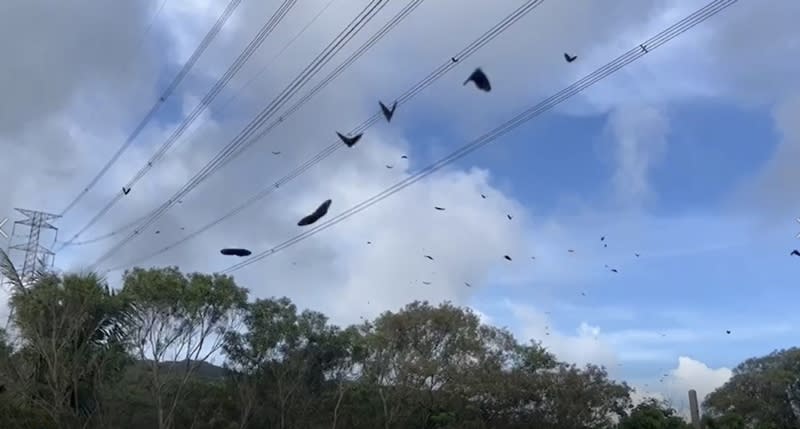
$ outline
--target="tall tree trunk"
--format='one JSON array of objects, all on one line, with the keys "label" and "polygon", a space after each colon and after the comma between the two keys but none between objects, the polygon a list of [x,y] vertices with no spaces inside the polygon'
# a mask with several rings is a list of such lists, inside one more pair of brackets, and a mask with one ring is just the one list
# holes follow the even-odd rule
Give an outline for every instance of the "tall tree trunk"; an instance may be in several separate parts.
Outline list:
[{"label": "tall tree trunk", "polygon": [[280,404],[280,429],[285,429],[285,418],[286,412],[285,414],[286,403],[287,401],[282,398],[281,397]]},{"label": "tall tree trunk", "polygon": [[338,413],[344,394],[344,389],[342,384],[340,382],[339,387],[339,389],[338,396],[334,410],[333,415],[332,429],[336,429],[337,424],[338,420]]},{"label": "tall tree trunk", "polygon": [[[164,407],[162,395],[162,390],[163,386],[161,385],[160,374],[158,366],[158,361],[154,356],[154,358],[150,365],[151,375],[152,375],[151,386],[157,413],[158,429],[167,429],[166,422],[164,416]],[[140,352],[142,357],[144,357],[144,353]]]},{"label": "tall tree trunk", "polygon": [[378,389],[382,404],[383,408],[384,418],[384,429],[389,429],[389,426],[390,422],[388,412],[387,401],[383,391],[382,387]]},{"label": "tall tree trunk", "polygon": [[166,429],[164,419],[163,413],[163,409],[161,405],[161,400],[159,399],[161,398],[157,399],[158,403],[157,408],[158,419],[159,429]]},{"label": "tall tree trunk", "polygon": [[245,429],[250,418],[250,415],[252,411],[254,402],[254,390],[255,388],[250,385],[250,380],[244,381],[243,379],[241,382],[237,382],[236,388],[239,393],[239,397],[242,404],[240,411],[240,418],[239,429]]}]

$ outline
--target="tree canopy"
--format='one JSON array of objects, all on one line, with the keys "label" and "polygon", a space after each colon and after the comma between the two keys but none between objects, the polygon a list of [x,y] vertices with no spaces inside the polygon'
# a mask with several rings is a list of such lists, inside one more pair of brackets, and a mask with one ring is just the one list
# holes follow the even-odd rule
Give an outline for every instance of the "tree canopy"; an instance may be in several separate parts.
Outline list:
[{"label": "tree canopy", "polygon": [[744,428],[765,429],[800,428],[800,348],[792,348],[775,351],[762,357],[748,359],[734,368],[732,378],[717,390],[708,395],[704,402],[707,415],[706,420],[709,428],[732,429]]},{"label": "tree canopy", "polygon": [[[412,302],[396,312],[386,312],[374,319],[347,327],[334,326],[323,313],[299,309],[286,297],[248,300],[248,291],[224,275],[185,274],[173,267],[126,271],[120,291],[111,291],[103,279],[93,274],[42,275],[31,285],[16,287],[10,302],[12,312],[9,332],[0,331],[0,428],[185,428],[208,429],[249,428],[410,428],[677,429],[689,427],[675,411],[653,398],[633,406],[630,386],[610,379],[605,369],[594,365],[579,367],[560,361],[536,342],[520,342],[508,330],[483,324],[472,310],[445,303]],[[706,399],[708,427],[788,428],[797,422],[792,408],[797,402],[798,373],[799,352],[794,349],[747,361],[737,368],[733,379]]]}]

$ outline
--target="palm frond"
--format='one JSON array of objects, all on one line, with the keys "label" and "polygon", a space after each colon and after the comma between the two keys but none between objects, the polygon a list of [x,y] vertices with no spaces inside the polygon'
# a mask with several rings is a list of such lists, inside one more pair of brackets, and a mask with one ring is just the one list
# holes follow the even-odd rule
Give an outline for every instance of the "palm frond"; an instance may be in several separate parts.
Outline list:
[{"label": "palm frond", "polygon": [[25,289],[23,281],[10,258],[6,252],[0,249],[0,272],[11,284],[14,288],[16,292],[24,292]]}]

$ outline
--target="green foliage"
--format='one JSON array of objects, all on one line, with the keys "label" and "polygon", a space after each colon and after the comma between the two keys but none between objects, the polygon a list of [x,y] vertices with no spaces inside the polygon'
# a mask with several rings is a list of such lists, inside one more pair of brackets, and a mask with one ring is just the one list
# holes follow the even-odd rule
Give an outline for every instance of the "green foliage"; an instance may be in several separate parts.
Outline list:
[{"label": "green foliage", "polygon": [[743,427],[761,429],[795,428],[800,427],[800,348],[792,348],[772,352],[766,356],[748,359],[734,369],[732,378],[724,385],[707,396],[704,402],[704,407],[707,411],[709,423],[725,429]]},{"label": "green foliage", "polygon": [[[232,278],[220,275],[207,275],[196,273],[184,275],[175,266],[158,269],[135,269],[124,273],[122,290],[119,297],[132,308],[131,318],[134,322],[126,332],[133,354],[143,361],[149,361],[149,389],[156,411],[158,429],[173,428],[179,415],[178,406],[184,399],[195,372],[199,365],[221,349],[224,337],[236,327],[241,310],[246,306],[247,290],[236,285]],[[170,361],[183,361],[183,371],[164,371],[164,363]]]},{"label": "green foliage", "polygon": [[46,415],[51,423],[65,427],[78,426],[80,421],[93,418],[102,404],[99,392],[104,385],[115,383],[120,377],[128,359],[125,349],[125,331],[128,321],[128,306],[109,292],[103,280],[94,274],[56,276],[51,273],[39,277],[35,283],[15,289],[10,299],[11,321],[18,336],[18,348],[4,363],[5,372],[23,409],[38,415]]},{"label": "green foliage", "polygon": [[[591,365],[582,368],[560,362],[535,342],[519,343],[508,330],[481,324],[474,312],[448,303],[434,306],[426,302],[412,302],[397,312],[385,312],[374,320],[342,328],[330,324],[325,315],[310,310],[300,311],[287,297],[247,301],[247,292],[226,275],[182,274],[176,267],[126,271],[120,293],[110,292],[102,279],[92,274],[68,275],[41,274],[34,282],[17,286],[11,298],[13,339],[0,330],[0,382],[6,389],[0,396],[0,428],[192,428],[196,429],[293,428],[523,429],[685,429],[690,428],[670,407],[651,399],[632,407],[628,385],[610,380],[604,368]],[[733,380],[706,398],[706,429],[797,428],[793,409],[800,401],[800,351],[792,349],[749,360],[737,367]],[[211,359],[224,359],[224,369],[211,363]]]},{"label": "green foliage", "polygon": [[[21,346],[6,353],[29,371],[14,383],[29,396],[4,415],[41,427],[44,420],[52,427],[174,428],[179,427],[208,428],[450,428],[605,427],[629,402],[627,386],[612,383],[602,369],[591,367],[583,369],[562,364],[536,344],[520,345],[509,331],[482,325],[474,313],[447,303],[435,307],[425,302],[413,302],[397,313],[387,312],[373,321],[343,329],[329,324],[323,313],[299,309],[287,298],[260,299],[247,304],[247,292],[225,276],[180,273],[176,267],[125,272],[121,293],[113,295],[96,275],[43,276],[11,299]],[[63,387],[49,378],[52,374],[68,388],[79,368],[94,368],[88,389],[75,388],[90,410],[70,413],[70,401],[48,394],[47,386]],[[216,371],[206,361],[217,349],[225,358],[225,370]],[[39,367],[49,359],[61,366]],[[558,426],[559,419],[567,419],[570,426]],[[56,350],[46,347],[58,338]]]},{"label": "green foliage", "polygon": [[629,415],[623,417],[620,422],[619,429],[692,429],[691,425],[681,418],[676,415],[676,411],[657,399],[650,398],[635,406]]}]

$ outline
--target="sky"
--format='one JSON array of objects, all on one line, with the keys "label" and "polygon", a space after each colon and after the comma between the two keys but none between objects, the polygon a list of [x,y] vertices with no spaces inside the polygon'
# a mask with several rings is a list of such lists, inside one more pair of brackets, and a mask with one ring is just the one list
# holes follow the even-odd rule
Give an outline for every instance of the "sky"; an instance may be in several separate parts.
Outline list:
[{"label": "sky", "polygon": [[[800,177],[800,40],[791,17],[800,15],[800,4],[790,0],[740,1],[520,127],[332,227],[232,273],[254,297],[288,296],[301,307],[323,311],[337,324],[354,323],[418,299],[469,306],[488,323],[510,328],[520,341],[539,341],[564,361],[605,365],[613,378],[629,382],[642,395],[662,396],[683,409],[690,387],[702,397],[724,383],[742,360],[796,345],[800,323],[795,307],[800,258],[789,256],[798,243],[800,204],[792,186]],[[331,82],[233,160],[207,178],[150,226],[99,264],[112,285],[119,285],[122,269],[219,218],[260,190],[274,188],[265,198],[184,243],[138,264],[142,266],[177,265],[185,271],[218,272],[237,262],[219,254],[221,247],[245,247],[259,253],[301,234],[297,220],[331,197],[331,218],[407,178],[595,70],[706,4],[695,0],[544,1],[521,20],[399,107],[390,123],[378,121],[354,148],[342,148],[277,189],[273,184],[336,140],[335,131],[346,133],[378,111],[378,101],[391,103],[525,2],[521,1],[427,0],[419,6]],[[160,2],[116,2],[113,7],[91,0],[68,6],[51,0],[32,0],[0,6],[0,51],[7,56],[0,74],[0,183],[4,184],[0,216],[11,218],[3,229],[10,233],[16,207],[59,213],[80,193],[136,127],[220,15],[227,2],[204,0],[167,0],[158,14]],[[305,0],[297,3],[211,104],[130,191],[75,242],[113,233],[166,202],[273,101],[367,4],[368,0]],[[130,233],[131,228],[90,244],[61,246],[86,225],[143,166],[198,104],[274,12],[281,2],[243,0],[217,37],[130,147],[76,206],[55,222],[59,236],[44,231],[41,244],[58,250],[55,266],[64,271],[85,270]],[[277,110],[284,113],[412,1],[391,0],[341,51]],[[478,66],[488,74],[493,88],[488,94],[462,82]],[[568,64],[562,53],[578,56]]]}]

